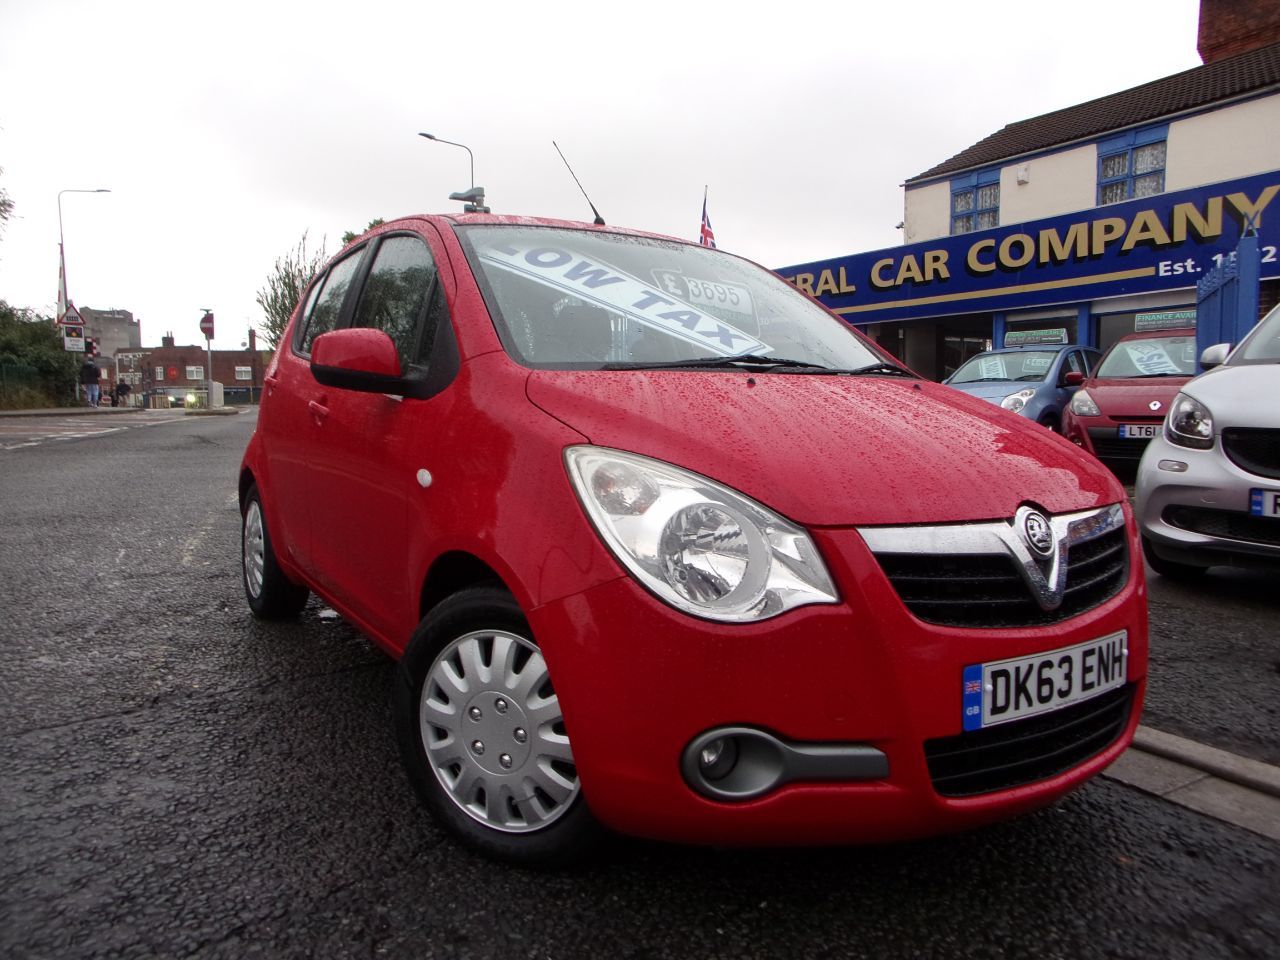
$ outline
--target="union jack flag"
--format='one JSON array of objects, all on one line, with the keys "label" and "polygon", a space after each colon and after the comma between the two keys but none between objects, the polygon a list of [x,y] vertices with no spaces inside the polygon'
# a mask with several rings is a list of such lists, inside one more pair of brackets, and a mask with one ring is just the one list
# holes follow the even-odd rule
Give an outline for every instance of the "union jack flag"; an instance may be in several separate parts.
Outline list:
[{"label": "union jack flag", "polygon": [[982,684],[980,680],[967,680],[964,689],[965,694],[976,694],[981,692],[982,688]]},{"label": "union jack flag", "polygon": [[704,204],[702,210],[702,215],[699,241],[700,245],[716,248],[716,244],[713,230],[707,212],[707,202],[706,193],[704,189]]}]

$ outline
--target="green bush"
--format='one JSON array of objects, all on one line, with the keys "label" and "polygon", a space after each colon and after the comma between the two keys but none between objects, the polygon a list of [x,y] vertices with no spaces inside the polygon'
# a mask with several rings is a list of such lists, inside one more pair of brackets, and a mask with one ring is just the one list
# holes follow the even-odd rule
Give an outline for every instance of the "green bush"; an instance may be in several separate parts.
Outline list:
[{"label": "green bush", "polygon": [[80,355],[65,350],[60,332],[50,318],[41,316],[26,308],[17,308],[0,299],[0,368],[5,374],[0,379],[0,408],[9,409],[70,405],[73,401],[78,370],[82,361]]}]

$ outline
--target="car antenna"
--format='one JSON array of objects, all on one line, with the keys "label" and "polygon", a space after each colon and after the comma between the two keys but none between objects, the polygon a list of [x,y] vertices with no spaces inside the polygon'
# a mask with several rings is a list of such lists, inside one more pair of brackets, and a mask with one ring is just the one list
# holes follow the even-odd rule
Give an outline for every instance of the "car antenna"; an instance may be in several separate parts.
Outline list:
[{"label": "car antenna", "polygon": [[595,217],[594,222],[595,225],[606,225],[604,220],[595,208],[585,190],[576,176],[564,155],[553,139],[553,145],[578,186],[584,197],[587,201]]}]

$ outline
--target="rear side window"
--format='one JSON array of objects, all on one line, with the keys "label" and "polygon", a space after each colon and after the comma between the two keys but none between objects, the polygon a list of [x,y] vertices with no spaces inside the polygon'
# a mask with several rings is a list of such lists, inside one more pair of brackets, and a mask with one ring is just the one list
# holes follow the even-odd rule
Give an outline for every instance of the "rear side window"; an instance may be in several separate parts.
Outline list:
[{"label": "rear side window", "polygon": [[315,338],[334,329],[338,322],[347,293],[358,271],[362,258],[362,251],[348,257],[333,266],[323,281],[319,296],[312,308],[298,346],[299,352],[308,356],[311,351],[311,345]]},{"label": "rear side window", "polygon": [[427,303],[436,279],[436,269],[428,247],[419,238],[410,236],[393,236],[381,241],[368,277],[364,283],[353,326],[382,330],[390,336],[396,347],[403,371],[410,365],[423,362],[430,339],[422,335]]}]

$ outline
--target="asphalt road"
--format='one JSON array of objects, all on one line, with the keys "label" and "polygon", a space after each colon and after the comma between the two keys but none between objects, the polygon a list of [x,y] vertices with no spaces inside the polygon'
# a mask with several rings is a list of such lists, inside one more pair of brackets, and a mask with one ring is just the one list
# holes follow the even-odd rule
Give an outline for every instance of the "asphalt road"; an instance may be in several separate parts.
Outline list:
[{"label": "asphalt road", "polygon": [[[140,414],[111,420],[111,432],[72,431],[0,451],[0,595],[6,656],[0,684],[0,953],[8,958],[160,957],[1062,957],[1275,957],[1280,935],[1280,844],[1099,778],[1049,811],[975,833],[900,846],[835,850],[723,851],[617,840],[588,865],[565,873],[532,873],[494,866],[453,846],[420,809],[399,767],[387,703],[391,663],[313,601],[298,624],[263,626],[249,618],[240,589],[234,476],[253,416],[176,419]],[[1229,573],[1192,588],[1152,581],[1153,664],[1146,724],[1275,762],[1279,732],[1275,585]]]}]

